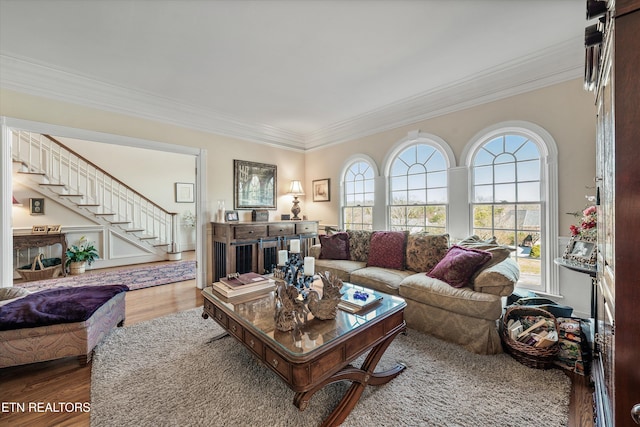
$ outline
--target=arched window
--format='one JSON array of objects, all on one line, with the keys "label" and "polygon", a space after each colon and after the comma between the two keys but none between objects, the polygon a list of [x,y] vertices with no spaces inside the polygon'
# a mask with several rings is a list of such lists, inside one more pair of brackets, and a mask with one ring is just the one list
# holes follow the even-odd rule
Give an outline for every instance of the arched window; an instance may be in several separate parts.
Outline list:
[{"label": "arched window", "polygon": [[468,154],[468,161],[471,193],[470,198],[470,212],[472,233],[484,238],[496,237],[498,242],[516,249],[512,253],[520,267],[520,279],[518,285],[531,289],[552,292],[548,285],[549,266],[553,255],[548,246],[551,224],[555,224],[549,209],[550,194],[556,194],[551,189],[549,177],[556,177],[548,168],[555,163],[555,158],[549,162],[549,152],[554,153],[555,145],[551,137],[542,128],[533,133],[530,129],[510,126],[498,127],[487,132],[476,140]]},{"label": "arched window", "polygon": [[389,189],[389,225],[391,230],[426,231],[437,233],[445,233],[447,225],[448,185],[447,172],[449,165],[446,155],[436,144],[418,142],[402,148],[391,161],[388,175]]},{"label": "arched window", "polygon": [[354,230],[373,230],[373,210],[375,199],[375,178],[376,174],[374,168],[371,163],[364,159],[356,159],[347,168],[344,174],[343,185],[342,217],[343,221],[342,228]]}]

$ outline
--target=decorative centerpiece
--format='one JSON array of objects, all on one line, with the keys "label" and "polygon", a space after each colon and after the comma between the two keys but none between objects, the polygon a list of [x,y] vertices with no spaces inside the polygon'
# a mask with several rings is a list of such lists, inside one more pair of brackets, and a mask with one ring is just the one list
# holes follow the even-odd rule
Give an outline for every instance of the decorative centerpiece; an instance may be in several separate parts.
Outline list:
[{"label": "decorative centerpiece", "polygon": [[93,243],[87,241],[85,236],[82,236],[76,245],[73,245],[67,249],[65,253],[66,257],[65,268],[68,267],[71,275],[83,274],[85,271],[86,265],[91,265],[95,260],[99,258],[99,255]]},{"label": "decorative centerpiece", "polygon": [[289,331],[307,322],[309,313],[321,320],[335,319],[337,312],[337,306],[341,298],[342,281],[328,272],[319,275],[323,283],[322,297],[311,286],[314,280],[315,260],[312,256],[301,259],[299,252],[299,241],[293,240],[290,247],[291,254],[289,258],[286,249],[278,252],[278,267],[273,269],[276,282],[276,297],[275,320],[276,328],[281,331]]}]

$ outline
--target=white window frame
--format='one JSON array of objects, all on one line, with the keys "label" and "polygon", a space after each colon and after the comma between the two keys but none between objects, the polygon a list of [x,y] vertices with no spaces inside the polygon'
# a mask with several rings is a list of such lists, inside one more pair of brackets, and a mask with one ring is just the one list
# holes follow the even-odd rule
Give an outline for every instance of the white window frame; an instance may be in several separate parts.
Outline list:
[{"label": "white window frame", "polygon": [[387,154],[384,164],[385,168],[384,178],[385,188],[385,228],[390,230],[391,189],[390,181],[392,165],[398,155],[408,148],[415,145],[427,145],[432,147],[439,151],[443,156],[446,163],[445,170],[447,173],[447,203],[445,203],[446,214],[445,233],[449,230],[451,190],[449,171],[451,168],[455,167],[456,163],[455,156],[449,144],[443,139],[433,134],[422,132],[417,130],[410,131],[406,137],[396,143]]},{"label": "white window frame", "polygon": [[371,206],[372,208],[373,217],[372,230],[376,230],[376,201],[380,200],[379,193],[379,173],[378,166],[372,158],[363,154],[358,154],[348,158],[342,167],[340,183],[340,228],[345,230],[345,223],[344,212],[346,195],[345,182],[347,174],[352,166],[356,163],[363,162],[368,164],[374,175],[374,204]]},{"label": "white window frame", "polygon": [[554,260],[558,255],[558,247],[556,243],[558,234],[558,183],[557,162],[558,154],[556,142],[549,132],[536,124],[524,121],[508,121],[495,124],[486,128],[479,132],[469,141],[462,154],[468,173],[468,200],[469,230],[473,230],[472,199],[472,163],[475,156],[481,146],[497,137],[507,134],[519,135],[527,138],[537,145],[540,153],[540,180],[541,221],[541,243],[545,249],[542,254],[541,271],[541,286],[528,288],[537,293],[554,296],[560,296],[559,288],[558,271],[554,264]]}]

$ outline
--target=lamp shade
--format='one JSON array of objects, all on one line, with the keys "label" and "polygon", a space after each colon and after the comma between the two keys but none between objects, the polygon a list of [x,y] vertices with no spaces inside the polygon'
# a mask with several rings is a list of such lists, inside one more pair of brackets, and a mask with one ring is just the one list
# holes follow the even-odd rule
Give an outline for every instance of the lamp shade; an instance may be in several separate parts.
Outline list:
[{"label": "lamp shade", "polygon": [[290,184],[289,190],[288,193],[289,194],[296,196],[303,195],[305,194],[300,180],[292,180]]},{"label": "lamp shade", "polygon": [[12,194],[12,204],[15,205],[20,205],[20,203]]}]

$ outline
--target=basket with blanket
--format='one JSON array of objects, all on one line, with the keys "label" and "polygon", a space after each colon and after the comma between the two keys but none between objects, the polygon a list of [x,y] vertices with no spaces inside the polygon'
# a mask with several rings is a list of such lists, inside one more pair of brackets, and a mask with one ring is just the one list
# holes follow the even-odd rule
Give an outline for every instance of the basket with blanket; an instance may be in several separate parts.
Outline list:
[{"label": "basket with blanket", "polygon": [[32,264],[23,266],[17,269],[16,270],[23,280],[28,281],[34,281],[54,278],[60,276],[62,273],[61,258],[44,258],[44,254],[41,253],[35,256]]}]

